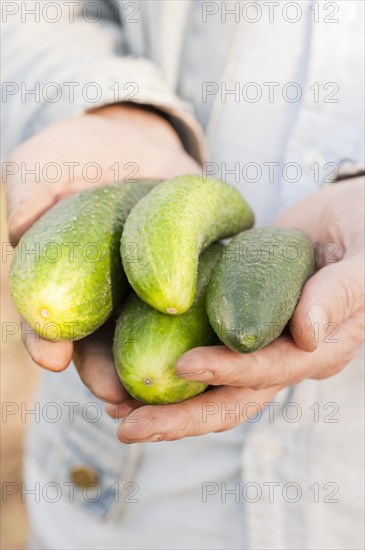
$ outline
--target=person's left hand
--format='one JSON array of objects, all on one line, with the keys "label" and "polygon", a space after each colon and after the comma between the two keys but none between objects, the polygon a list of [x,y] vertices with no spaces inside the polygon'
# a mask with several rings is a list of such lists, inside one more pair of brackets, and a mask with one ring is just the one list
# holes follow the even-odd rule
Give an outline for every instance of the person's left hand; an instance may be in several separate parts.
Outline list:
[{"label": "person's left hand", "polygon": [[297,383],[306,378],[323,379],[340,372],[355,355],[364,338],[364,248],[364,182],[362,177],[325,188],[306,198],[276,220],[275,225],[300,228],[307,232],[314,243],[318,270],[306,283],[289,326],[289,330],[269,345],[252,354],[239,354],[223,346],[195,348],[184,354],[179,360],[176,367],[177,373],[184,378],[206,382],[215,387],[189,400],[179,403],[161,406],[142,405],[131,401],[116,406],[106,405],[107,411],[114,418],[125,417],[118,429],[118,437],[124,443],[166,440],[176,440],[186,437],[227,430],[246,420],[248,415],[254,415],[271,400],[280,389]]}]

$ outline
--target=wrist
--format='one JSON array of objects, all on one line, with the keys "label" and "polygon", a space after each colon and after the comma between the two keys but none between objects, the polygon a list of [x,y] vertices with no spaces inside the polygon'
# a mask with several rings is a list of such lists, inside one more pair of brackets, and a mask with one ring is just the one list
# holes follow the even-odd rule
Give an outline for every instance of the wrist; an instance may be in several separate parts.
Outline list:
[{"label": "wrist", "polygon": [[132,131],[132,133],[138,132],[142,132],[145,137],[153,139],[154,143],[164,148],[173,149],[184,151],[183,145],[178,134],[163,112],[158,110],[151,106],[145,105],[138,105],[130,103],[117,104],[107,105],[88,112],[87,114],[113,120],[119,127],[122,132]]}]

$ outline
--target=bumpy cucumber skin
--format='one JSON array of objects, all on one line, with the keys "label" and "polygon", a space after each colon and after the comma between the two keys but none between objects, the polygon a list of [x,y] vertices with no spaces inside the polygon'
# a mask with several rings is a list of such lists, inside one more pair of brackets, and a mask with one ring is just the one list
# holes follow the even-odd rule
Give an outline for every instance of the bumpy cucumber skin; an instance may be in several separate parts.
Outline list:
[{"label": "bumpy cucumber skin", "polygon": [[[292,315],[301,293],[303,285],[313,272],[314,266],[313,244],[305,233],[297,229],[268,227],[249,230],[238,235],[232,239],[213,271],[207,288],[207,311],[210,322],[219,338],[232,350],[243,353],[253,352],[267,345],[281,334]],[[294,261],[297,254],[298,260]]]},{"label": "bumpy cucumber skin", "polygon": [[115,365],[119,376],[127,391],[138,400],[151,404],[165,404],[182,401],[198,394],[205,390],[207,386],[203,383],[181,379],[175,373],[175,364],[181,355],[194,347],[218,344],[218,339],[209,323],[205,307],[205,296],[206,288],[211,271],[221,254],[224,245],[214,243],[200,256],[196,298],[189,311],[179,316],[166,315],[156,310],[141,300],[134,293],[127,299],[117,324],[113,348]]},{"label": "bumpy cucumber skin", "polygon": [[181,314],[188,310],[194,301],[199,254],[212,242],[231,236],[254,224],[254,214],[238,191],[229,185],[216,179],[203,180],[200,176],[188,175],[163,182],[159,185],[133,209],[127,219],[123,232],[121,244],[121,253],[125,272],[131,285],[139,297],[154,308],[164,313]]},{"label": "bumpy cucumber skin", "polygon": [[[24,235],[17,246],[10,270],[10,290],[19,313],[27,321],[28,325],[44,338],[51,340],[77,340],[91,333],[104,323],[129,287],[122,268],[119,249],[122,230],[127,216],[134,205],[159,182],[146,180],[133,183],[123,183],[96,188],[66,197],[44,214]],[[31,254],[35,249],[38,254]]]}]

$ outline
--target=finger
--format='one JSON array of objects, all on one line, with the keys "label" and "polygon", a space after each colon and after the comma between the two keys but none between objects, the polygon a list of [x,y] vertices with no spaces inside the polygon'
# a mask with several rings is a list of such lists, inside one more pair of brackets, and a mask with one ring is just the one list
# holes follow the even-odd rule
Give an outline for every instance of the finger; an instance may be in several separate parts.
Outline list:
[{"label": "finger", "polygon": [[280,337],[269,345],[259,351],[248,354],[242,354],[235,352],[224,346],[208,347],[200,347],[189,351],[180,358],[176,365],[176,372],[178,376],[185,379],[201,381],[214,386],[223,385],[230,385],[258,389],[267,388],[277,384],[284,384],[293,379],[294,373],[296,380],[308,366],[308,360],[311,356],[301,350],[290,340],[284,337]]},{"label": "finger", "polygon": [[184,402],[169,405],[155,406],[147,405],[139,408],[130,413],[119,426],[117,433],[119,439],[125,443],[165,441],[177,440],[185,437],[202,435],[212,432],[218,432],[230,429],[242,423],[252,416],[259,415],[262,408],[269,403],[280,388],[271,388],[257,392],[249,388],[219,387],[208,391]]},{"label": "finger", "polygon": [[360,347],[364,343],[365,327],[365,318],[362,311],[357,311],[352,315],[338,327],[334,327],[331,333],[328,333],[321,347],[322,350],[327,350],[331,357],[323,367],[319,369],[313,378],[320,379],[324,379],[341,371],[356,355]]},{"label": "finger", "polygon": [[120,418],[124,418],[133,411],[138,408],[144,406],[144,404],[130,396],[128,396],[126,400],[122,403],[113,404],[105,403],[105,410],[111,417],[115,419]]},{"label": "finger", "polygon": [[109,403],[122,403],[130,396],[123,387],[119,379],[114,365],[111,340],[104,335],[97,332],[92,336],[79,341],[75,343],[74,361],[79,374],[82,381],[92,392],[98,398]]},{"label": "finger", "polygon": [[43,183],[36,183],[25,186],[20,190],[15,183],[11,188],[9,185],[7,194],[8,200],[8,210],[9,214],[8,223],[9,239],[12,246],[16,246],[24,232],[54,204],[57,200],[50,186]]},{"label": "finger", "polygon": [[[319,264],[326,263],[326,256],[332,255],[334,251],[338,260],[351,248],[361,249],[363,241],[363,233],[365,194],[364,177],[361,176],[348,181],[325,187],[311,194],[284,212],[273,222],[273,226],[291,227],[301,229],[307,233],[313,242],[323,246],[330,245],[330,249],[324,249],[324,258],[319,258]],[[357,205],[357,216],[353,215],[353,204]],[[348,201],[349,195],[354,200]]]},{"label": "finger", "polygon": [[[297,204],[286,210],[273,221],[272,225],[278,227],[289,227],[300,229],[306,233],[311,239],[313,243],[318,241],[325,242],[328,240],[328,227],[326,223],[319,223],[323,214],[323,210],[322,195],[328,191],[326,189],[322,189],[304,198]],[[306,215],[302,215],[304,211]]]},{"label": "finger", "polygon": [[[90,152],[88,147],[82,139],[88,128],[82,129],[75,124],[75,118],[70,118],[42,130],[19,146],[7,162],[8,170],[5,182],[7,190],[7,200],[9,223],[9,236],[11,244],[15,246],[24,232],[46,211],[65,195],[90,187],[90,183],[84,180],[82,168],[90,159]],[[76,163],[75,171],[70,172],[70,168],[65,160],[77,149],[80,162]],[[46,181],[46,176],[53,177],[53,172],[48,173],[48,168],[51,164],[57,172],[57,182]],[[89,117],[85,116],[85,127],[88,123],[91,134],[95,129]],[[85,164],[81,161],[85,159]]]},{"label": "finger", "polygon": [[360,254],[349,258],[345,257],[341,261],[322,268],[308,280],[303,289],[301,296],[290,323],[290,331],[295,342],[303,351],[312,352],[325,340],[327,332],[340,324],[358,310],[364,307],[364,298],[363,279],[364,261]]},{"label": "finger", "polygon": [[51,371],[57,372],[64,371],[70,363],[72,358],[73,348],[72,342],[63,341],[55,342],[46,340],[41,337],[30,329],[28,325],[24,322],[22,322],[22,334],[25,347],[35,363],[44,368]]},{"label": "finger", "polygon": [[359,322],[353,317],[342,323],[338,331],[330,337],[314,353],[309,353],[302,350],[289,338],[282,336],[267,346],[256,352],[248,354],[237,353],[225,347],[206,347],[196,348],[184,354],[177,363],[176,368],[177,374],[184,379],[194,380],[216,385],[232,385],[252,388],[257,390],[277,385],[286,386],[296,384],[305,378],[316,377],[322,372],[334,374],[343,368],[350,360],[363,339],[363,331]]}]

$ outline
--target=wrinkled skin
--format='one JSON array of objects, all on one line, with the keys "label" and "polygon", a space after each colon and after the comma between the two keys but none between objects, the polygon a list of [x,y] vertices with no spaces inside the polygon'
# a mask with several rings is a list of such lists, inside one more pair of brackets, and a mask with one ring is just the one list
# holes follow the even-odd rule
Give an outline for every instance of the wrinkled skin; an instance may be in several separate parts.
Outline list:
[{"label": "wrinkled skin", "polygon": [[[220,414],[203,417],[202,412],[210,402],[230,410],[238,401],[243,405],[252,401],[264,407],[280,389],[297,383],[306,378],[324,379],[341,371],[356,353],[364,338],[364,302],[363,297],[364,257],[364,178],[356,178],[323,189],[303,200],[276,220],[275,225],[302,228],[321,249],[317,273],[306,283],[290,324],[289,331],[265,348],[248,355],[237,354],[223,346],[195,349],[186,353],[177,363],[177,373],[185,378],[209,383],[214,388],[185,402],[162,406],[142,405],[128,395],[120,383],[113,364],[111,345],[113,328],[109,326],[75,344],[75,361],[82,380],[97,397],[105,401],[107,412],[114,417],[124,417],[118,429],[118,437],[124,443],[180,439],[184,437],[228,430],[237,425],[233,414],[223,422]],[[122,164],[133,161],[140,167],[135,177],[160,179],[187,173],[199,173],[200,168],[184,150],[172,127],[157,115],[127,106],[113,106],[54,124],[20,145],[12,154],[8,161],[35,163],[78,161],[81,166],[91,161],[97,162],[104,168],[100,184],[113,181],[114,173],[109,168],[118,158]],[[27,181],[22,183],[16,174],[7,178],[10,241],[15,245],[22,234],[43,212],[65,195],[83,189],[89,185],[75,169],[75,180],[71,184],[66,173],[64,179],[56,185]],[[73,343],[40,341],[33,335],[27,334],[26,347],[36,363],[51,371],[62,371],[69,365],[74,349]],[[338,330],[334,343],[331,335],[334,329]],[[329,243],[335,243],[330,248],[323,248]]]}]

